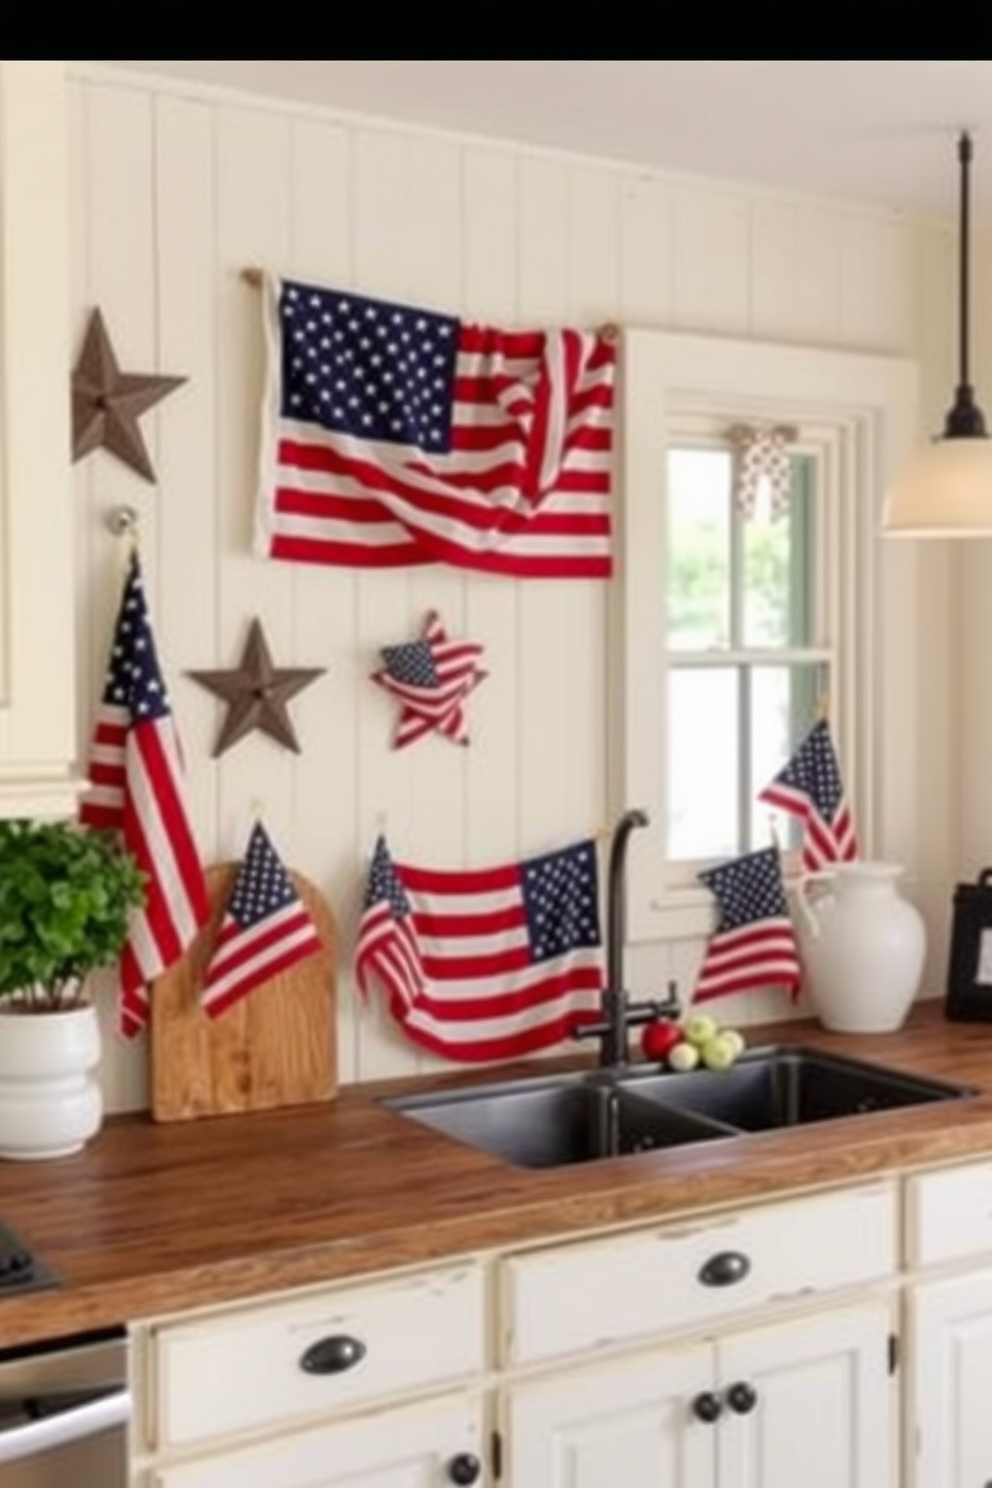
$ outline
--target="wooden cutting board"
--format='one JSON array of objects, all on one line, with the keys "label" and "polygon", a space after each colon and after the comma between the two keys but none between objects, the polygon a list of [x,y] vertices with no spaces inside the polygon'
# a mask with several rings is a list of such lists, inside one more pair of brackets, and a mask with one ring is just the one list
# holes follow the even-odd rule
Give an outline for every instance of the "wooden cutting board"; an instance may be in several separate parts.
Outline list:
[{"label": "wooden cutting board", "polygon": [[206,872],[212,915],[185,956],[154,982],[151,991],[150,1058],[151,1114],[158,1122],[275,1108],[331,1099],[337,1092],[336,1043],[335,928],[330,908],[317,888],[300,874],[289,872],[293,883],[316,925],[324,949],[259,986],[213,1020],[201,1008],[198,994],[239,863],[217,865]]}]

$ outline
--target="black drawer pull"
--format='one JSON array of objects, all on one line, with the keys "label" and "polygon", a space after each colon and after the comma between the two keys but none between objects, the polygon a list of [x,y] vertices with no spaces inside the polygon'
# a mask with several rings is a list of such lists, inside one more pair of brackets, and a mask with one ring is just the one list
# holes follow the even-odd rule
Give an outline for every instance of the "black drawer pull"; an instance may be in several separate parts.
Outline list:
[{"label": "black drawer pull", "polygon": [[728,1251],[715,1254],[704,1264],[698,1274],[698,1278],[705,1286],[722,1287],[738,1283],[746,1278],[751,1268],[751,1262],[744,1253]]},{"label": "black drawer pull", "polygon": [[731,1410],[738,1414],[748,1414],[755,1408],[758,1398],[755,1388],[749,1383],[745,1381],[738,1381],[731,1385],[726,1393],[726,1401]]},{"label": "black drawer pull", "polygon": [[343,1372],[358,1364],[366,1354],[366,1345],[358,1339],[347,1335],[331,1335],[316,1342],[308,1347],[300,1359],[300,1366],[304,1371],[315,1374],[334,1374]]},{"label": "black drawer pull", "polygon": [[701,1422],[711,1424],[718,1420],[722,1412],[722,1404],[718,1396],[709,1390],[699,1394],[693,1399],[691,1407],[694,1415]]},{"label": "black drawer pull", "polygon": [[457,1485],[473,1485],[481,1475],[481,1463],[478,1457],[469,1453],[461,1453],[452,1458],[448,1466],[448,1475],[451,1481]]}]

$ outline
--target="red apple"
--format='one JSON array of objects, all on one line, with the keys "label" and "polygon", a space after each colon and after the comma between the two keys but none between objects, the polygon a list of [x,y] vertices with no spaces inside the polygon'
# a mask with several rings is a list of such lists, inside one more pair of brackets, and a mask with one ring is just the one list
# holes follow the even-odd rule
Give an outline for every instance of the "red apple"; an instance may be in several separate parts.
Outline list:
[{"label": "red apple", "polygon": [[648,1060],[661,1062],[665,1059],[671,1049],[681,1042],[684,1036],[679,1024],[665,1020],[659,1020],[646,1024],[643,1028],[641,1036],[641,1044],[644,1055]]}]

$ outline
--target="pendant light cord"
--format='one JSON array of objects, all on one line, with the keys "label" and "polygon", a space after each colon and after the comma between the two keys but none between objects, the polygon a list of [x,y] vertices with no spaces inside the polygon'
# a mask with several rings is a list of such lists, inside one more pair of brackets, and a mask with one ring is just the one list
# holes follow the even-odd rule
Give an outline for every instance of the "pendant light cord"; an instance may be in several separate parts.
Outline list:
[{"label": "pendant light cord", "polygon": [[953,404],[946,417],[943,438],[981,438],[986,436],[985,420],[981,410],[974,401],[974,391],[970,383],[969,354],[970,276],[969,242],[970,236],[970,169],[973,151],[971,137],[966,131],[959,136],[958,157],[960,166],[959,267],[959,377]]}]

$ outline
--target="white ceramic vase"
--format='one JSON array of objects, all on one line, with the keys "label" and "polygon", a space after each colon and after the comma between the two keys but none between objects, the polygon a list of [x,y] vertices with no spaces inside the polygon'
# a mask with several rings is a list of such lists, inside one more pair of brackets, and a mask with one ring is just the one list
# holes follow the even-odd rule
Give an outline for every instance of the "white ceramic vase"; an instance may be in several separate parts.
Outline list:
[{"label": "white ceramic vase", "polygon": [[0,1003],[0,1158],[28,1160],[58,1158],[78,1151],[100,1128],[103,1112],[102,1092],[97,1076],[101,1052],[101,1039],[96,1010],[90,1005],[52,1011],[25,1013],[4,1009]]},{"label": "white ceramic vase", "polygon": [[891,1032],[901,1026],[920,987],[926,948],[925,926],[920,911],[899,893],[897,882],[903,870],[898,865],[874,861],[842,863],[804,877],[798,885],[796,927],[806,987],[817,1019],[827,1030],[863,1034]]}]

